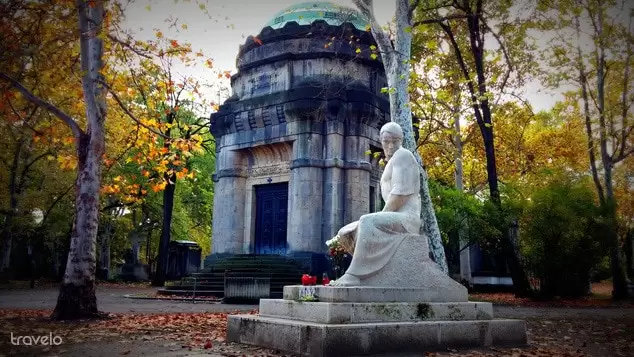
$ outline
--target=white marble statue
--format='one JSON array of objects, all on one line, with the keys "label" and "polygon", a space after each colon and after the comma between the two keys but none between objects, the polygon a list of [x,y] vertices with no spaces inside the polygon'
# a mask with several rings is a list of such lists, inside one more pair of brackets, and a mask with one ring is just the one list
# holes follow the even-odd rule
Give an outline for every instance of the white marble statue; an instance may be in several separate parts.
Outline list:
[{"label": "white marble statue", "polygon": [[409,235],[417,235],[421,224],[420,217],[421,208],[419,166],[412,152],[402,147],[403,133],[402,128],[397,123],[389,122],[380,129],[380,138],[387,162],[381,178],[381,194],[386,205],[381,212],[372,213],[364,215],[357,221],[349,224],[340,229],[338,234],[344,248],[353,254],[351,265],[342,277],[330,284],[334,286],[356,286],[363,285],[361,281],[374,275],[388,264],[403,241]]}]

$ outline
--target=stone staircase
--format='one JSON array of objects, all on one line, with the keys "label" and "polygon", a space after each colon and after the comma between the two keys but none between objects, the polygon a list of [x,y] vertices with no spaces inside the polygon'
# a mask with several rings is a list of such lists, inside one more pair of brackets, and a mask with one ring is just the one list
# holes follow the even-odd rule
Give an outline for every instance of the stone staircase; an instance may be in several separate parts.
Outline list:
[{"label": "stone staircase", "polygon": [[216,260],[211,267],[199,273],[194,273],[178,281],[166,283],[165,288],[159,289],[159,294],[164,295],[193,296],[194,292],[196,296],[209,296],[224,298],[224,287],[225,277],[270,278],[271,298],[282,298],[284,285],[295,285],[300,282],[303,269],[295,260],[280,255],[264,255],[244,254]]}]

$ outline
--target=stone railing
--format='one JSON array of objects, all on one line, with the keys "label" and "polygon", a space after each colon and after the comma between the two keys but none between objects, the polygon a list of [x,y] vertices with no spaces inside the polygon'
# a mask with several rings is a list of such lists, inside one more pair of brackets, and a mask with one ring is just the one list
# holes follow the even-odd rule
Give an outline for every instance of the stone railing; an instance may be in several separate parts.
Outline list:
[{"label": "stone railing", "polygon": [[225,301],[257,301],[261,298],[270,298],[270,278],[241,277],[229,276],[225,275],[224,288],[224,295]]}]

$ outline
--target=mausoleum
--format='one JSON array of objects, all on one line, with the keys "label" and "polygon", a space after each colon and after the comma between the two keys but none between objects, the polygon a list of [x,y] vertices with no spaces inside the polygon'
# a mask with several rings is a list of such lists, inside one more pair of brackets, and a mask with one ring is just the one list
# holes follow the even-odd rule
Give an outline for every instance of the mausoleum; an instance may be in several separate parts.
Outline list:
[{"label": "mausoleum", "polygon": [[380,89],[387,86],[383,66],[367,22],[358,11],[325,2],[311,2],[292,6],[278,13],[255,37],[250,36],[239,49],[237,59],[237,72],[231,79],[233,94],[211,117],[211,129],[216,141],[216,161],[211,262],[214,258],[239,254],[268,254],[294,257],[310,266],[313,273],[319,274],[324,267],[326,247],[325,242],[336,234],[339,228],[369,212],[375,211],[380,204],[379,186],[380,166],[369,152],[380,152],[379,128],[390,119],[388,97]]}]

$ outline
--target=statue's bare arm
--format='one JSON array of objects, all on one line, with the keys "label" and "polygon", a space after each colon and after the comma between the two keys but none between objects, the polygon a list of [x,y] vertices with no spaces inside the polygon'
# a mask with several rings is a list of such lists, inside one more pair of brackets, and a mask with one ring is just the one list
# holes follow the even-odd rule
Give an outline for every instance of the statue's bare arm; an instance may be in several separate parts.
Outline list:
[{"label": "statue's bare arm", "polygon": [[386,203],[382,211],[385,212],[395,212],[399,210],[407,201],[411,196],[412,195],[400,195],[390,194]]},{"label": "statue's bare arm", "polygon": [[[412,164],[409,161],[407,156],[401,155],[392,159],[395,160],[392,169],[392,182],[394,183],[400,178],[407,177],[407,175],[411,175],[411,169],[408,164]],[[404,204],[410,199],[413,194],[400,194],[390,193],[384,207],[382,211],[385,212],[394,212],[399,211]]]}]

